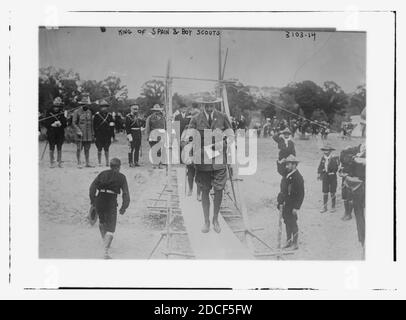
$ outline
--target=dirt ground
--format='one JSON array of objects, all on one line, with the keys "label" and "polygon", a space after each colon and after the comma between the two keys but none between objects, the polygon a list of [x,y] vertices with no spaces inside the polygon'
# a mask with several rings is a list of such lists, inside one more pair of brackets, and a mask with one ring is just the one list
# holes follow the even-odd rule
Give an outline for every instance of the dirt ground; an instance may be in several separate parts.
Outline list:
[{"label": "dirt ground", "polygon": [[[39,258],[70,259],[98,259],[102,257],[103,249],[97,226],[90,227],[85,219],[89,208],[88,189],[91,182],[105,167],[76,169],[76,148],[74,144],[65,144],[63,151],[64,168],[49,169],[48,152],[39,163]],[[357,239],[355,220],[346,222],[340,221],[344,211],[340,195],[342,190],[338,189],[338,207],[336,212],[321,214],[319,210],[321,206],[321,184],[317,179],[316,169],[321,156],[319,140],[301,140],[295,139],[297,154],[301,161],[299,169],[304,178],[306,191],[305,200],[299,215],[300,241],[300,251],[287,259],[304,260],[357,260],[361,258],[361,249]],[[118,142],[111,145],[111,157],[119,157],[123,163],[122,171],[127,177],[131,195],[130,207],[124,216],[119,216],[116,235],[111,252],[115,259],[146,259],[160,237],[164,221],[149,215],[147,208],[150,202],[161,190],[165,182],[165,170],[153,170],[147,158],[148,150],[146,139],[143,139],[143,148],[142,167],[129,169],[127,163],[127,147],[124,135],[118,135]],[[278,213],[276,207],[276,197],[279,191],[280,177],[276,171],[277,147],[271,138],[260,138],[258,145],[258,168],[255,175],[244,177],[243,187],[252,226],[265,228],[257,233],[272,246],[276,246]],[[350,141],[343,141],[338,137],[331,135],[328,140],[339,150],[349,145],[358,145],[363,141],[359,138],[354,138]],[[182,251],[190,245],[185,237],[174,244],[177,251]],[[96,165],[97,153],[94,144],[91,150],[91,162]],[[159,249],[154,259],[161,259],[165,257]],[[41,154],[45,144],[40,142],[39,149]]]}]

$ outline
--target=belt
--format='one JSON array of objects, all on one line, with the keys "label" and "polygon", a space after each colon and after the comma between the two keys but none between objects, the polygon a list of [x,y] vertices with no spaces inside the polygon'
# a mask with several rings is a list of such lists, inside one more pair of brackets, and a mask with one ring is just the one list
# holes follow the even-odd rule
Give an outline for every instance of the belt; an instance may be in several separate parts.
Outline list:
[{"label": "belt", "polygon": [[142,128],[131,128],[131,130],[140,130]]},{"label": "belt", "polygon": [[117,193],[111,190],[104,189],[100,189],[99,192],[102,193],[114,194],[117,195]]}]

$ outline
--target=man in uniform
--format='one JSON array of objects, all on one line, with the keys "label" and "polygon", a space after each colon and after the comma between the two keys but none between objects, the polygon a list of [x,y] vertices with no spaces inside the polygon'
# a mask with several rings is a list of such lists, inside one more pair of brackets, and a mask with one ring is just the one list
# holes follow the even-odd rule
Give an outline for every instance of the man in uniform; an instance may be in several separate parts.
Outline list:
[{"label": "man in uniform", "polygon": [[[210,232],[210,190],[214,188],[214,201],[213,205],[214,209],[213,224],[213,228],[215,232],[220,233],[221,229],[218,221],[218,217],[223,197],[223,192],[227,179],[227,145],[224,141],[225,137],[235,137],[230,122],[226,115],[216,110],[215,105],[222,101],[211,97],[207,97],[199,101],[203,106],[203,111],[191,119],[190,124],[190,128],[195,129],[200,133],[201,145],[200,161],[195,161],[196,171],[196,180],[202,191],[202,204],[204,216],[204,225],[202,229],[203,234]],[[210,130],[210,133],[213,133],[212,139],[205,141],[205,130]],[[215,153],[223,154],[223,163],[217,163]]]},{"label": "man in uniform", "polygon": [[110,163],[110,169],[102,172],[98,175],[91,185],[89,190],[89,194],[91,205],[94,206],[99,217],[99,227],[102,238],[104,242],[104,259],[111,259],[109,252],[116,228],[117,218],[117,209],[118,205],[117,201],[117,197],[122,191],[122,205],[119,212],[122,216],[128,207],[130,202],[130,196],[126,177],[120,172],[121,162],[118,158],[113,158]]},{"label": "man in uniform", "polygon": [[142,132],[145,127],[145,122],[139,115],[139,105],[132,105],[130,113],[126,116],[125,123],[125,128],[127,136],[129,148],[128,158],[129,166],[132,167],[139,167],[139,158],[142,139]]},{"label": "man in uniform", "polygon": [[90,149],[94,134],[92,113],[89,108],[90,102],[88,97],[83,97],[79,102],[79,108],[73,113],[72,124],[76,132],[77,154],[77,162],[78,168],[82,168],[81,155],[81,150],[84,149],[85,158],[86,162],[86,167],[92,167],[90,163]]},{"label": "man in uniform", "polygon": [[181,136],[183,132],[189,124],[190,120],[190,118],[187,113],[187,106],[184,104],[180,104],[179,109],[179,113],[175,116],[174,120],[179,122],[180,126],[180,134]]},{"label": "man in uniform", "polygon": [[93,121],[93,125],[95,137],[95,143],[97,148],[98,156],[98,162],[99,166],[102,166],[102,152],[104,149],[105,156],[106,166],[109,166],[109,150],[113,136],[112,134],[115,126],[114,120],[112,115],[108,111],[109,104],[104,99],[99,103],[101,110],[95,114]]},{"label": "man in uniform", "polygon": [[287,243],[283,248],[285,249],[298,250],[298,238],[299,230],[297,222],[298,218],[298,212],[300,209],[304,199],[305,190],[304,189],[304,180],[297,168],[298,161],[294,155],[289,155],[284,161],[286,168],[286,176],[283,176],[281,183],[281,191],[278,197],[278,209],[282,207],[282,215],[286,227]]},{"label": "man in uniform", "polygon": [[[151,135],[151,133],[155,130],[161,130],[163,133],[166,127],[166,123],[165,118],[163,114],[163,109],[159,104],[155,104],[152,109],[151,108],[152,113],[146,120],[146,132],[147,138],[151,148],[160,141],[160,136]],[[157,153],[157,157],[161,157],[162,152],[161,148]],[[153,169],[157,168],[157,167],[155,163],[153,163]],[[161,162],[159,162],[158,167],[160,170],[161,168]]]},{"label": "man in uniform", "polygon": [[54,154],[56,145],[57,151],[57,162],[59,167],[62,168],[62,146],[64,142],[65,136],[65,129],[67,125],[67,122],[63,112],[62,112],[61,108],[63,105],[61,98],[58,97],[54,99],[52,108],[46,113],[45,118],[44,125],[47,130],[47,139],[49,144],[50,164],[50,168],[55,168],[55,156]]},{"label": "man in uniform", "polygon": [[322,180],[323,206],[320,212],[323,213],[327,212],[328,197],[330,192],[332,205],[331,212],[335,212],[336,201],[337,179],[337,173],[340,165],[339,158],[332,153],[335,149],[328,144],[327,144],[320,149],[324,152],[324,154],[319,164],[318,171],[318,180]]}]

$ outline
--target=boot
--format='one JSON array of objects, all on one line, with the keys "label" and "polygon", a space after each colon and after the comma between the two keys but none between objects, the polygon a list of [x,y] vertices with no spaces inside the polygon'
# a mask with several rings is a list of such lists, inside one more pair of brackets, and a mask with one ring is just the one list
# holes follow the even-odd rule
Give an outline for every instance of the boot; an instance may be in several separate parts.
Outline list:
[{"label": "boot", "polygon": [[112,258],[109,252],[114,235],[110,232],[106,232],[105,236],[104,237],[104,247],[105,251],[104,254],[104,259],[112,259]]},{"label": "boot", "polygon": [[103,152],[99,151],[97,153],[98,160],[98,164],[100,168],[102,165],[101,160],[102,162],[102,153]]},{"label": "boot", "polygon": [[78,150],[76,155],[77,157],[77,167],[80,169],[82,169],[83,165],[82,167],[81,158],[81,150]]},{"label": "boot", "polygon": [[343,221],[348,221],[352,219],[352,215],[351,213],[352,209],[351,202],[347,200],[344,200],[345,213],[343,217],[342,218]]},{"label": "boot", "polygon": [[328,195],[329,194],[323,194],[323,206],[321,210],[320,209],[320,213],[324,213],[327,212]]},{"label": "boot", "polygon": [[131,152],[129,153],[128,154],[128,159],[129,167],[133,167],[134,166],[133,163],[133,157]]},{"label": "boot", "polygon": [[298,240],[298,232],[296,232],[293,236],[292,244],[290,248],[292,250],[297,250],[299,249]]},{"label": "boot", "polygon": [[202,200],[202,204],[204,216],[205,223],[202,229],[202,233],[208,233],[210,230],[210,196],[208,191],[205,191],[203,194]]},{"label": "boot", "polygon": [[287,240],[284,246],[282,246],[282,249],[287,249],[291,247],[292,243],[292,235],[290,227],[287,224],[286,226],[286,232]]},{"label": "boot", "polygon": [[58,166],[59,168],[63,168],[62,161],[62,150],[57,150],[57,158]]},{"label": "boot", "polygon": [[55,168],[55,161],[54,154],[54,150],[50,150],[49,152],[50,158],[50,168]]},{"label": "boot", "polygon": [[109,162],[109,152],[107,151],[105,151],[105,155],[106,167],[109,167],[110,163]]},{"label": "boot", "polygon": [[89,150],[85,150],[85,154],[86,166],[87,168],[91,168],[93,167],[90,163],[90,152]]},{"label": "boot", "polygon": [[104,241],[105,239],[106,232],[103,224],[99,224],[99,228],[102,240]]},{"label": "boot", "polygon": [[214,196],[214,201],[213,199],[214,205],[213,203],[214,211],[213,224],[213,228],[216,233],[220,233],[221,232],[221,228],[218,221],[218,217],[220,210],[223,197],[223,193],[222,190],[216,190]]},{"label": "boot", "polygon": [[336,195],[335,193],[331,193],[331,199],[332,207],[330,211],[332,213],[334,213],[336,210]]}]

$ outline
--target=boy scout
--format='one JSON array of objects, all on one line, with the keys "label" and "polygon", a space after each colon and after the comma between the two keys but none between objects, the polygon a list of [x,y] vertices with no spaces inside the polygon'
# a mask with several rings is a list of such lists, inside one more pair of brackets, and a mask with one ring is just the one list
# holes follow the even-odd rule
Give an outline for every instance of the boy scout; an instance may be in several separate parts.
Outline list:
[{"label": "boy scout", "polygon": [[95,137],[95,143],[97,148],[98,158],[98,162],[99,166],[102,166],[102,152],[104,149],[106,164],[106,166],[109,166],[109,150],[111,143],[113,135],[112,129],[115,125],[113,117],[108,111],[109,104],[104,100],[100,102],[101,111],[95,114],[93,121],[93,125]]},{"label": "boy scout", "polygon": [[[201,147],[200,159],[196,159],[195,163],[196,171],[196,180],[202,191],[202,204],[204,216],[204,225],[202,229],[203,234],[210,232],[210,190],[214,188],[214,205],[213,228],[215,232],[220,233],[221,229],[218,221],[218,217],[223,197],[223,192],[227,179],[227,158],[226,153],[227,147],[224,143],[224,134],[230,137],[234,135],[231,125],[226,115],[220,112],[215,109],[215,104],[222,100],[208,97],[199,101],[204,106],[203,111],[191,119],[189,128],[197,130],[200,133]],[[218,143],[214,143],[216,140],[214,135],[210,141],[204,141],[205,130],[217,130],[217,134],[221,133],[221,139]],[[208,147],[215,152],[223,153],[223,164],[216,163],[216,157],[211,158],[206,155]]]},{"label": "boy scout", "polygon": [[322,181],[323,206],[320,212],[323,213],[327,212],[328,197],[330,192],[332,205],[331,212],[335,212],[336,201],[337,179],[337,174],[339,167],[340,163],[338,157],[332,154],[335,149],[327,144],[320,149],[325,153],[321,159],[318,169],[318,179]]},{"label": "boy scout", "polygon": [[281,183],[281,191],[278,197],[278,208],[282,207],[282,215],[286,226],[287,242],[283,248],[285,249],[298,250],[298,239],[299,229],[297,224],[298,216],[298,212],[302,205],[305,193],[304,186],[304,180],[297,168],[299,162],[295,156],[291,155],[286,158],[284,162],[286,169],[286,176],[283,176]]},{"label": "boy scout", "polygon": [[80,108],[76,110],[73,114],[72,121],[72,125],[76,132],[77,154],[77,162],[78,168],[82,169],[81,156],[81,150],[84,149],[85,158],[86,162],[86,167],[92,167],[90,164],[90,149],[93,138],[94,133],[93,126],[93,119],[91,110],[89,108],[90,102],[88,97],[83,97],[79,102]]},{"label": "boy scout", "polygon": [[127,136],[129,148],[128,157],[129,167],[139,167],[139,158],[141,145],[142,133],[145,127],[145,121],[139,117],[139,105],[132,105],[130,113],[126,116],[125,123],[125,128]]},{"label": "boy scout", "polygon": [[[164,131],[166,127],[165,118],[163,114],[163,109],[159,104],[155,104],[151,109],[152,113],[146,120],[146,132],[147,138],[151,148],[160,141],[160,136],[155,136],[150,134],[155,130],[160,130]],[[157,157],[161,157],[162,151],[160,148],[157,153]],[[153,169],[157,168],[156,164],[157,163],[153,163]],[[161,168],[161,162],[159,162],[158,167],[160,170]]]},{"label": "boy scout", "polygon": [[99,227],[102,238],[104,242],[104,248],[105,252],[104,257],[106,259],[111,259],[109,252],[116,228],[117,218],[117,197],[122,191],[122,205],[119,212],[122,216],[128,207],[130,202],[130,198],[126,176],[120,173],[121,162],[118,158],[113,158],[110,163],[110,170],[102,171],[96,178],[91,185],[89,190],[89,194],[91,205],[95,207],[97,213],[99,218]]},{"label": "boy scout", "polygon": [[50,167],[55,169],[55,156],[54,158],[55,145],[57,149],[57,162],[59,167],[62,168],[62,146],[64,142],[65,136],[65,129],[67,125],[67,121],[64,115],[61,111],[61,108],[63,105],[61,98],[58,97],[54,100],[53,105],[51,110],[46,113],[44,124],[47,130],[47,139],[49,144],[50,156]]}]

